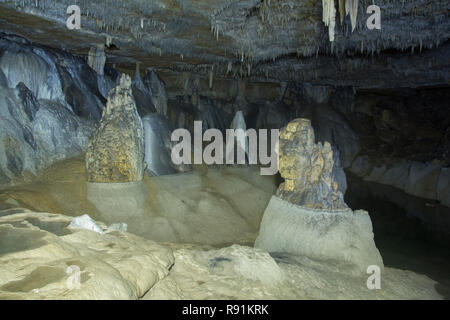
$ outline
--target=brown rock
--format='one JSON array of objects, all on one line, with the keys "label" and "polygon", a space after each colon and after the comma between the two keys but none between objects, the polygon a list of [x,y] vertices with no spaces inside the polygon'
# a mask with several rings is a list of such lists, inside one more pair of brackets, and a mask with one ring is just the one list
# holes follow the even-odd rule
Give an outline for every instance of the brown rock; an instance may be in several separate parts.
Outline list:
[{"label": "brown rock", "polygon": [[280,131],[279,154],[279,171],[285,182],[280,185],[277,192],[278,196],[294,204],[316,209],[324,209],[339,210],[348,208],[343,199],[343,195],[338,189],[338,184],[333,174],[333,152],[331,146],[328,142],[315,144],[314,132],[310,120],[298,118],[292,121]]},{"label": "brown rock", "polygon": [[89,141],[86,156],[86,160],[87,178],[89,182],[130,182],[142,180],[144,171],[143,125],[137,111],[131,88],[131,79],[128,75],[123,74],[120,80],[120,84],[109,93],[107,104],[103,111],[102,117],[96,131]]}]

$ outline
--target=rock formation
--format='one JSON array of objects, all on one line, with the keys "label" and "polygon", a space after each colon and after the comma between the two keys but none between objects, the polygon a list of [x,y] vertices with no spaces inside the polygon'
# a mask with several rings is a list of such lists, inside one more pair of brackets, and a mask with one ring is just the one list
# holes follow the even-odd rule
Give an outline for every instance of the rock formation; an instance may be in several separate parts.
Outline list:
[{"label": "rock formation", "polygon": [[136,64],[135,74],[132,80],[132,90],[138,112],[141,117],[143,117],[149,114],[157,112],[154,105],[153,106],[153,101],[152,94],[150,90],[147,86],[142,80],[140,75],[139,64]]},{"label": "rock formation", "polygon": [[343,195],[339,190],[338,182],[333,173],[333,152],[331,146],[328,142],[315,144],[314,132],[310,120],[298,118],[292,121],[280,131],[279,154],[279,171],[285,182],[280,185],[277,191],[277,196],[294,204],[314,209],[339,210],[348,208],[343,199]]},{"label": "rock formation", "polygon": [[272,252],[293,254],[324,261],[334,261],[347,272],[357,275],[364,274],[369,266],[375,265],[383,269],[383,262],[380,254],[374,243],[372,225],[368,212],[361,210],[353,211],[344,203],[343,195],[339,188],[338,181],[344,182],[346,177],[338,176],[339,170],[334,169],[335,161],[339,159],[333,156],[332,148],[329,142],[315,144],[314,130],[309,119],[296,118],[280,131],[279,152],[279,172],[285,180],[278,188],[276,196],[272,197],[264,213],[258,237],[255,242],[255,247]]},{"label": "rock formation", "polygon": [[364,180],[392,186],[401,190],[408,194],[418,197],[433,200],[437,200],[444,205],[450,207],[450,189],[449,168],[435,164],[399,159],[383,159],[382,164],[373,163],[367,155],[356,157],[349,169],[350,172],[358,176]]},{"label": "rock formation", "polygon": [[185,172],[191,170],[191,165],[184,164],[176,165],[172,162],[171,155],[172,148],[176,145],[176,142],[171,141],[171,135],[174,129],[168,120],[164,117],[158,114],[151,114],[142,118],[144,133],[145,157],[144,157],[147,168],[150,175],[154,176],[170,174],[181,172]]},{"label": "rock formation", "polygon": [[155,108],[158,113],[164,116],[168,116],[168,98],[166,89],[165,84],[161,79],[153,68],[151,68],[146,71],[145,77],[144,75],[143,81],[145,85],[151,93],[152,101]]},{"label": "rock formation", "polygon": [[96,222],[103,229],[103,234],[88,230],[69,227],[73,218],[60,214],[38,213],[23,209],[0,211],[0,267],[2,271],[0,275],[0,299],[137,299],[141,297],[160,280],[167,275],[174,259],[171,249],[126,232],[108,229],[102,222]]},{"label": "rock formation", "polygon": [[104,50],[103,45],[97,45],[99,46],[91,47],[88,56],[88,64],[92,69],[96,71],[98,75],[103,75],[104,73],[104,68],[106,60],[106,56]]},{"label": "rock formation", "polygon": [[[244,116],[242,111],[237,111],[230,125],[230,128],[234,130],[236,135],[235,142],[236,150],[238,150],[237,148],[241,149],[240,153],[241,152],[243,151],[245,153],[244,156],[249,157],[248,153],[249,151],[249,143],[248,138],[245,134],[247,127],[246,125]],[[236,130],[242,130],[244,134],[237,134]],[[239,155],[239,151],[237,151],[237,155]],[[245,161],[245,158],[241,159]],[[238,161],[240,160],[238,157]],[[229,155],[226,156],[229,157]]]},{"label": "rock formation", "polygon": [[21,81],[14,89],[0,86],[0,184],[15,183],[21,179],[37,173],[41,169],[45,168],[56,161],[75,156],[81,153],[87,145],[88,138],[91,132],[90,126],[93,125],[88,121],[78,117],[64,106],[57,102],[45,99],[37,100],[33,92]]},{"label": "rock formation", "polygon": [[132,93],[131,84],[131,78],[127,75],[123,74],[120,80],[120,84],[110,92],[107,103],[98,127],[96,131],[89,142],[86,154],[87,181],[91,182],[132,182],[142,180],[144,171],[144,137],[142,121],[138,114]]}]

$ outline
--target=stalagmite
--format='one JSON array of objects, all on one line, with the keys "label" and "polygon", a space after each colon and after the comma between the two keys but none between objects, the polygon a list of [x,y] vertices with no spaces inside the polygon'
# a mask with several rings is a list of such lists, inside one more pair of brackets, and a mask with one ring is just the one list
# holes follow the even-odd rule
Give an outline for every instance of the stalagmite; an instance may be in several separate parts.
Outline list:
[{"label": "stalagmite", "polygon": [[102,117],[96,130],[89,141],[85,157],[86,161],[86,166],[87,178],[89,182],[110,182],[114,183],[123,182],[130,182],[142,180],[144,171],[144,144],[143,127],[141,119],[138,114],[134,98],[132,94],[132,81],[130,77],[123,73],[120,79],[120,84],[109,93],[107,103],[103,111]]}]

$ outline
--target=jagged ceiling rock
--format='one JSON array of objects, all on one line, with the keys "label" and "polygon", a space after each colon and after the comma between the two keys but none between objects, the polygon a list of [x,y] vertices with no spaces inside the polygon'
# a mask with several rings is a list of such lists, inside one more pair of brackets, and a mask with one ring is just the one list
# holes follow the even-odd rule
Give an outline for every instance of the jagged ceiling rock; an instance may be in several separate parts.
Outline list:
[{"label": "jagged ceiling rock", "polygon": [[[68,30],[66,26],[67,7],[73,4],[71,0],[25,0],[21,1],[4,1],[0,5],[0,29],[21,34],[34,40],[58,47],[62,46],[72,52],[87,55],[90,47],[96,44],[106,44],[107,63],[114,63],[133,71],[135,62],[140,62],[144,68],[155,66],[183,71],[193,71],[214,77],[253,77],[321,83],[328,82],[335,84],[343,81],[355,85],[367,87],[400,85],[404,83],[412,86],[447,84],[448,74],[448,43],[450,24],[449,14],[450,3],[445,0],[415,0],[401,1],[379,0],[374,3],[381,8],[381,30],[370,30],[366,27],[367,7],[373,4],[373,0],[346,1],[345,9],[347,14],[341,23],[341,13],[335,15],[334,41],[330,42],[328,29],[323,22],[323,4],[330,1],[310,0],[217,0],[205,1],[183,0],[126,1],[112,0],[92,1],[84,0],[76,1],[81,9],[81,30]],[[409,58],[406,52],[414,54]],[[419,79],[410,79],[417,75]],[[334,8],[339,8],[337,1]]]}]

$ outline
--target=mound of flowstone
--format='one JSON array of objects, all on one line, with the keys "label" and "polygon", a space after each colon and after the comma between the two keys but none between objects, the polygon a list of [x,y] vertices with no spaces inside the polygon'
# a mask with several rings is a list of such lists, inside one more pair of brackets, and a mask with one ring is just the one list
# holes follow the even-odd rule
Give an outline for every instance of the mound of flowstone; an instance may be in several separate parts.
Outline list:
[{"label": "mound of flowstone", "polygon": [[374,243],[371,220],[367,212],[359,210],[353,212],[344,201],[342,193],[339,189],[338,180],[345,181],[336,177],[335,163],[331,146],[328,142],[315,144],[314,132],[309,119],[298,118],[292,121],[280,131],[279,154],[279,170],[281,175],[285,180],[278,188],[276,196],[272,197],[264,213],[255,247],[264,249],[270,252],[287,253],[303,256],[324,261],[333,261],[340,264],[353,273],[365,273],[369,266],[376,265],[383,269],[383,262],[380,254]]},{"label": "mound of flowstone", "polygon": [[338,211],[332,211],[316,210],[291,204],[273,195],[266,209],[261,224],[259,235],[254,246],[275,253],[286,253],[303,256],[322,261],[331,261],[340,265],[348,272],[356,274],[364,274],[369,266],[376,265],[383,269],[383,261],[373,239],[372,223],[367,212],[362,210],[353,211],[349,209]]},{"label": "mound of flowstone", "polygon": [[73,218],[62,215],[46,213],[37,213],[22,209],[13,209],[0,212],[0,299],[136,299],[141,297],[153,286],[167,275],[174,259],[171,249],[126,232],[108,229],[104,224],[96,222],[104,230],[104,234],[88,230],[68,227]]}]

